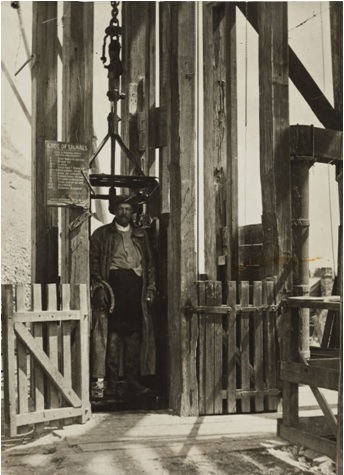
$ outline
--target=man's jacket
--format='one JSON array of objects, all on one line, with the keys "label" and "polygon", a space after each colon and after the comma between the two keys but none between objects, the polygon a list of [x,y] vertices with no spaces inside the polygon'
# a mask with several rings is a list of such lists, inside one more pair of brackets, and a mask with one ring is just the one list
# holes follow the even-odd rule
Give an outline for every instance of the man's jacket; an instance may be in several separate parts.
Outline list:
[{"label": "man's jacket", "polygon": [[[156,290],[155,281],[155,269],[151,250],[149,244],[147,235],[143,228],[136,227],[132,223],[132,242],[139,248],[142,258],[142,273],[143,283],[141,303],[143,316],[142,329],[141,356],[141,375],[155,374],[155,340],[152,316],[146,301],[147,290]],[[91,283],[93,292],[99,287],[103,287],[102,281],[108,282],[112,258],[121,238],[114,221],[112,223],[102,226],[94,231],[91,238],[90,261],[90,265]],[[97,309],[93,308],[94,331],[97,326],[97,314],[104,312]]]}]

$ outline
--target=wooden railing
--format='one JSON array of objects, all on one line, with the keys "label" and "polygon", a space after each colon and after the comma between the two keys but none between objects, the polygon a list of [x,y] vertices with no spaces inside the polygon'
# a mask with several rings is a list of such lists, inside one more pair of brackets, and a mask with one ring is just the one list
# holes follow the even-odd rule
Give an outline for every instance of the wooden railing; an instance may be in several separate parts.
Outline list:
[{"label": "wooden railing", "polygon": [[[321,358],[311,356],[307,361],[299,350],[299,339],[300,309],[306,308],[331,310],[338,313],[342,312],[340,297],[336,296],[317,298],[305,296],[303,297],[291,297],[282,303],[285,308],[285,329],[286,349],[281,362],[281,378],[283,385],[283,418],[278,420],[278,435],[293,443],[302,445],[335,459],[337,448],[336,438],[341,432],[342,428],[320,388],[336,391],[341,390],[340,383],[340,355],[341,349],[337,349],[337,357],[334,357],[334,350],[330,351],[327,358],[323,349]],[[300,417],[299,398],[299,385],[309,385],[312,392],[324,416]]]},{"label": "wooden railing", "polygon": [[198,361],[199,401],[200,414],[240,413],[271,411],[276,411],[280,392],[277,386],[277,371],[278,349],[276,321],[278,308],[275,304],[274,290],[274,281],[256,281],[251,287],[246,280],[239,284],[239,293],[237,297],[237,283],[233,281],[228,282],[226,291],[227,295],[227,304],[222,306],[222,283],[215,281],[199,281],[198,286],[198,307],[191,310],[198,315],[199,327]]},{"label": "wooden railing", "polygon": [[31,310],[26,310],[24,285],[19,284],[14,287],[10,285],[2,285],[2,326],[3,348],[4,398],[4,412],[5,420],[10,436],[16,436],[18,427],[36,425],[40,427],[48,421],[73,418],[80,422],[86,422],[90,416],[89,387],[89,317],[86,285],[79,285],[71,287],[68,283],[61,286],[61,296],[57,292],[56,284],[48,284],[46,290],[46,309],[42,305],[42,286],[38,284],[31,285]]}]

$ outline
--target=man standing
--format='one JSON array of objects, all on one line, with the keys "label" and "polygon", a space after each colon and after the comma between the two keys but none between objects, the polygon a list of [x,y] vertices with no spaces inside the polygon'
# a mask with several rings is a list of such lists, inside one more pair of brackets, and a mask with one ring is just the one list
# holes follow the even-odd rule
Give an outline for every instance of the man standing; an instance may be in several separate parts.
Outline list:
[{"label": "man standing", "polygon": [[146,392],[146,388],[139,383],[140,375],[155,375],[155,343],[152,318],[150,308],[154,300],[156,290],[154,265],[147,235],[143,228],[137,227],[132,220],[134,208],[127,196],[116,196],[115,217],[112,223],[98,228],[91,237],[90,265],[93,296],[93,327],[91,343],[91,370],[93,396],[101,397],[102,389],[101,382],[104,377],[107,381],[106,396],[116,396],[116,391],[120,368],[120,349],[123,348],[124,376],[128,383],[130,391],[137,393]]}]

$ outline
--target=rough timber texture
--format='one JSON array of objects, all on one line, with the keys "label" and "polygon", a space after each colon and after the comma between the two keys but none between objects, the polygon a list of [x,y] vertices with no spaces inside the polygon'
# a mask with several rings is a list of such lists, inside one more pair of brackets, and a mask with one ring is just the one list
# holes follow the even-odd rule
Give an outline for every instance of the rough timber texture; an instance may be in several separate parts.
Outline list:
[{"label": "rough timber texture", "polygon": [[[32,53],[35,57],[32,73],[32,257],[31,262],[32,282],[42,283],[57,282],[58,268],[58,235],[57,208],[46,206],[45,171],[45,140],[57,140],[57,2],[33,2]],[[54,20],[46,22],[49,18]]]},{"label": "rough timber texture", "polygon": [[218,278],[217,261],[217,256],[226,255],[226,272],[221,276],[225,281],[233,278],[238,266],[237,255],[238,212],[237,207],[237,120],[236,103],[237,99],[236,80],[236,46],[235,23],[235,5],[223,3],[214,6],[203,3],[204,70],[204,197],[205,209],[204,213],[205,227],[205,269],[209,279],[214,279]]},{"label": "rough timber texture", "polygon": [[194,171],[195,161],[195,4],[190,2],[176,2],[171,4],[171,84],[173,85],[171,93],[171,117],[173,121],[169,141],[171,154],[169,158],[170,184],[172,192],[170,198],[170,214],[168,252],[169,257],[168,270],[170,281],[168,298],[169,304],[169,332],[171,361],[170,374],[170,406],[182,415],[198,415],[198,394],[196,364],[197,320],[191,316],[184,313],[184,306],[197,304],[196,287],[195,221],[195,175]]},{"label": "rough timber texture", "polygon": [[[70,6],[66,11],[64,18],[63,58],[63,141],[88,145],[90,155],[92,151],[93,126],[92,107],[93,69],[93,2],[71,2]],[[69,209],[63,210],[62,217],[63,226],[62,235],[62,281],[74,283],[89,283],[89,224],[87,219],[80,225],[70,232],[68,228],[69,224],[83,213],[83,209]],[[80,87],[80,77],[82,82]]]}]

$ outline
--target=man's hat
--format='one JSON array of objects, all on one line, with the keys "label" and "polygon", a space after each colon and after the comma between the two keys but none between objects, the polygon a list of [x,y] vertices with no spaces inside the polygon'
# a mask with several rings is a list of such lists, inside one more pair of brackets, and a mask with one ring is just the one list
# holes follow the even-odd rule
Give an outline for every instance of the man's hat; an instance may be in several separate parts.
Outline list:
[{"label": "man's hat", "polygon": [[116,192],[115,188],[110,188],[109,191],[109,211],[110,213],[115,215],[117,206],[120,204],[129,204],[133,207],[133,212],[135,213],[139,211],[139,205],[143,202],[141,196],[135,195],[123,194],[117,195]]}]

